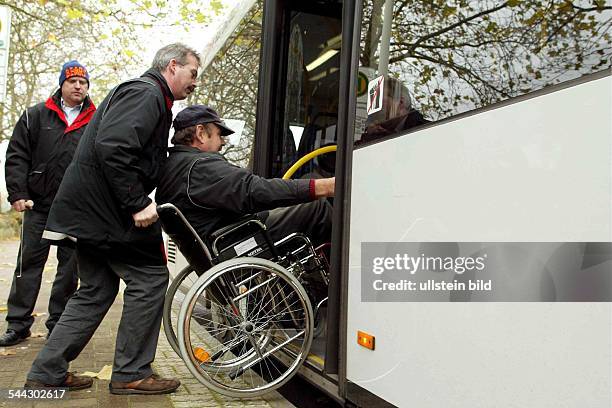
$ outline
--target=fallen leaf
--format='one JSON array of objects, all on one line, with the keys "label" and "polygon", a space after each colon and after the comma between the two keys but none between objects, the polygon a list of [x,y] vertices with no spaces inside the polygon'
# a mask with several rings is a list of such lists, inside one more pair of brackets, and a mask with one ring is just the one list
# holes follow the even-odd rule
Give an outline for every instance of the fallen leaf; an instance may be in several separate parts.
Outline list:
[{"label": "fallen leaf", "polygon": [[103,380],[110,380],[112,372],[112,366],[110,365],[106,365],[97,373],[89,371],[83,373],[80,375],[97,378]]},{"label": "fallen leaf", "polygon": [[0,356],[4,356],[15,355],[16,353],[17,352],[13,349],[8,349],[0,348]]},{"label": "fallen leaf", "polygon": [[1,307],[0,308],[0,312],[5,312],[9,309],[5,306]]},{"label": "fallen leaf", "polygon": [[34,332],[31,334],[31,338],[35,338],[46,337],[46,333],[44,332]]},{"label": "fallen leaf", "polygon": [[48,313],[42,312],[34,312],[36,313],[32,313],[33,318],[34,317],[39,317],[44,316]]}]

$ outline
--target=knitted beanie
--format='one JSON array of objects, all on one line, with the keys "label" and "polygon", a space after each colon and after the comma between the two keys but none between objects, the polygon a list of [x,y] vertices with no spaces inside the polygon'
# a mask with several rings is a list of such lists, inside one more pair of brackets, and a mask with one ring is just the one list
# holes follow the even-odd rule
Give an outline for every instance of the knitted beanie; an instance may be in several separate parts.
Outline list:
[{"label": "knitted beanie", "polygon": [[76,60],[71,60],[73,61],[66,62],[63,66],[60,73],[59,80],[59,86],[61,87],[64,81],[72,77],[82,77],[86,79],[89,87],[89,74],[86,68],[82,65]]}]

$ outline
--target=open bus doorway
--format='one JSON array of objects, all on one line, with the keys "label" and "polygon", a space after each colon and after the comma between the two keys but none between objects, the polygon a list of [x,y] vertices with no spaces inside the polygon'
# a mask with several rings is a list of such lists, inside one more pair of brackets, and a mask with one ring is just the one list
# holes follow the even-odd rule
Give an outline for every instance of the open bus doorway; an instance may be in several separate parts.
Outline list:
[{"label": "open bus doorway", "polygon": [[[293,2],[274,1],[266,3],[259,89],[254,171],[266,177],[282,177],[292,164],[309,153],[322,147],[337,144],[340,72],[341,68],[342,1],[322,1],[314,3],[300,4]],[[336,319],[326,319],[329,304],[339,300],[328,292],[329,299],[321,304],[317,319],[318,323],[305,370],[300,372],[321,387],[321,381],[328,381],[324,388],[337,395],[337,380],[335,369],[328,370],[330,360],[335,368],[338,350],[337,335],[338,327]],[[335,151],[318,156],[302,165],[292,177],[297,178],[321,178],[335,176]],[[308,376],[308,369],[312,370],[318,375]],[[334,224],[333,229],[340,227]]]}]

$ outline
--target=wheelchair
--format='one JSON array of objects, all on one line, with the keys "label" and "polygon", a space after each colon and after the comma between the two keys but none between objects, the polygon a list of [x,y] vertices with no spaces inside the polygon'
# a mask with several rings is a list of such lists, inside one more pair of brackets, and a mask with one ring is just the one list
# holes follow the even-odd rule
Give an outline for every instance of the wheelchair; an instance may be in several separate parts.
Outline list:
[{"label": "wheelchair", "polygon": [[176,244],[189,264],[172,281],[166,296],[163,313],[164,331],[172,348],[183,360],[194,377],[209,388],[227,396],[244,398],[259,396],[283,385],[294,375],[308,356],[313,337],[323,330],[324,317],[320,311],[327,299],[328,265],[324,251],[320,248],[315,249],[309,239],[304,234],[294,233],[276,242],[272,242],[263,223],[254,216],[248,216],[231,225],[214,232],[206,243],[196,232],[178,208],[169,203],[157,206],[157,210],[163,229]]}]

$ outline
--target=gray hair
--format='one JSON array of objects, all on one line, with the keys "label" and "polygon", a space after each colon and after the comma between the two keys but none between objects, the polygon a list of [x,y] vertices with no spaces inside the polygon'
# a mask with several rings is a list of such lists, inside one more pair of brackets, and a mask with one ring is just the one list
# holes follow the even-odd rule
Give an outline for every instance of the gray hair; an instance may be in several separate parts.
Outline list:
[{"label": "gray hair", "polygon": [[164,71],[172,59],[176,60],[178,64],[185,65],[188,63],[187,59],[189,55],[194,55],[199,65],[201,63],[199,54],[192,48],[181,43],[174,43],[165,46],[158,50],[152,62],[151,68],[161,73]]}]

